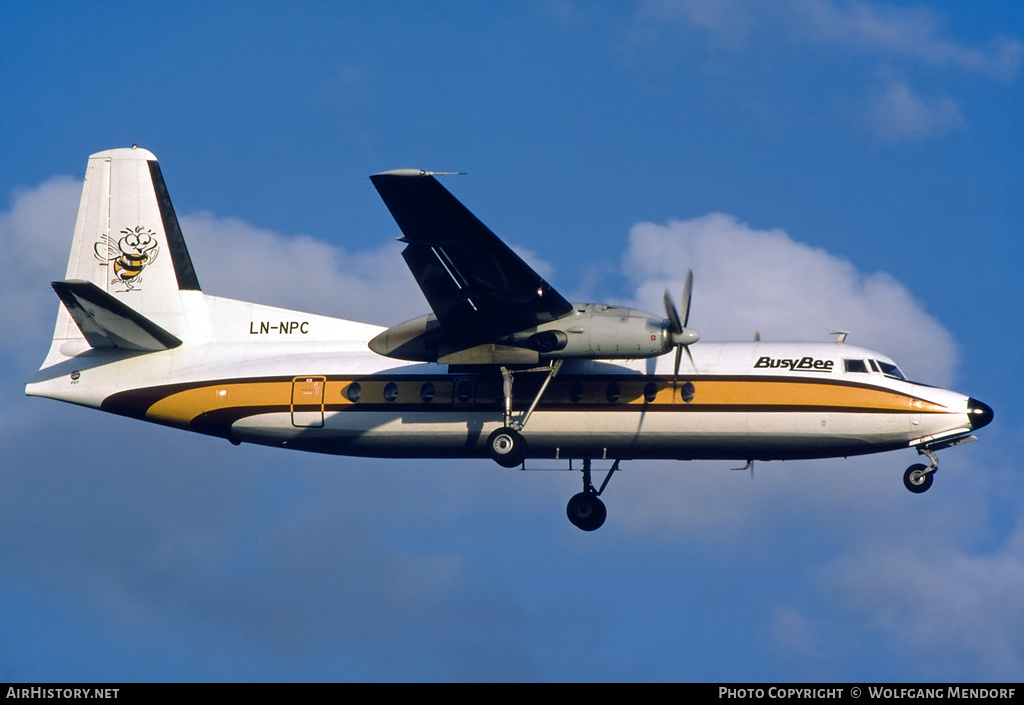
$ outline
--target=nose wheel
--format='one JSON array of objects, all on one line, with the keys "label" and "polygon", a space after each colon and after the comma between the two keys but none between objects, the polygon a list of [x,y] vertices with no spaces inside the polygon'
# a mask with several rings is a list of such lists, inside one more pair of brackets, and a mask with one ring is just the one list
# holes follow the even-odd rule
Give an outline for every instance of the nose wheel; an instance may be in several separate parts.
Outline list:
[{"label": "nose wheel", "polygon": [[916,464],[911,466],[905,471],[903,479],[905,487],[912,493],[919,494],[927,491],[932,486],[934,469],[929,470],[928,466],[921,464]]}]

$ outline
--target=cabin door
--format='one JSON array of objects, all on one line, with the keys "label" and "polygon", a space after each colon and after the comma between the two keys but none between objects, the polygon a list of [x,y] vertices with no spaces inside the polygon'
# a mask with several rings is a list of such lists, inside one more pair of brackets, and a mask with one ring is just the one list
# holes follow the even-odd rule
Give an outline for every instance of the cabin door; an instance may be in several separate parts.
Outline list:
[{"label": "cabin door", "polygon": [[324,394],[326,378],[321,376],[294,377],[292,384],[291,413],[292,425],[296,427],[322,427],[324,423]]}]

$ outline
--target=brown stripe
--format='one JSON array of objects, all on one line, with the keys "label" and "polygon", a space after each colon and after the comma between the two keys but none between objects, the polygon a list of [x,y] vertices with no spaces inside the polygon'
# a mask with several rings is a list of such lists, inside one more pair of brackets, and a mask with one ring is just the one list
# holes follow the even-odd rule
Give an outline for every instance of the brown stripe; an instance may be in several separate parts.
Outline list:
[{"label": "brown stripe", "polygon": [[[537,409],[564,412],[725,413],[948,413],[948,408],[881,387],[840,381],[773,379],[754,376],[690,378],[696,393],[691,403],[682,402],[667,378],[626,376],[609,377],[575,376],[554,381]],[[106,411],[224,437],[233,423],[244,417],[267,413],[289,412],[292,408],[293,376],[184,383],[125,391],[109,396],[100,407]],[[450,413],[473,411],[500,414],[503,406],[498,397],[501,381],[496,375],[444,375],[432,376],[370,375],[361,377],[326,377],[323,409],[328,412],[401,412],[433,410]],[[452,403],[455,380],[468,377],[475,381],[475,401],[466,405]],[[513,407],[520,411],[531,401],[537,384],[518,384]],[[585,395],[577,404],[567,401],[569,386],[574,383],[584,384]],[[359,403],[349,402],[344,392],[353,381],[363,387]],[[434,396],[430,402],[420,401],[419,388],[425,380],[434,384]],[[606,386],[614,380],[620,387],[619,401],[610,404],[605,397]],[[400,390],[395,403],[383,401],[384,387],[394,381]],[[660,388],[652,402],[643,401],[643,388],[652,381]],[[318,411],[321,406],[301,404],[294,409]]]}]

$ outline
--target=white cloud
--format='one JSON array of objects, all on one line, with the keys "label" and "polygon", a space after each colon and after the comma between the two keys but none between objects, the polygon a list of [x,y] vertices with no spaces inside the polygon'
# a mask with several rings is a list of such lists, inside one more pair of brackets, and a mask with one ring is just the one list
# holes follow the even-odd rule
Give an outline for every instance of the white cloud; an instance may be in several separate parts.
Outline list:
[{"label": "white cloud", "polygon": [[1020,41],[1001,37],[993,41],[985,48],[969,45],[947,37],[934,13],[925,8],[888,6],[850,0],[839,2],[828,0],[789,0],[789,10],[808,36],[816,40],[907,57],[928,64],[942,67],[949,66],[999,77],[1011,78],[1017,74],[1024,51],[1024,45]]},{"label": "white cloud", "polygon": [[1019,527],[998,552],[976,553],[957,548],[942,531],[933,528],[915,540],[860,547],[858,554],[838,561],[825,572],[825,591],[844,602],[858,619],[862,619],[929,665],[936,678],[957,678],[957,671],[967,665],[969,673],[979,669],[993,679],[1018,678],[1024,667],[1024,635],[1019,628],[1024,619],[1024,532]]},{"label": "white cloud", "polygon": [[950,131],[962,125],[964,121],[960,108],[955,101],[947,97],[923,97],[916,94],[906,81],[900,80],[891,83],[876,97],[866,113],[866,119],[874,132],[885,139],[893,141],[908,139],[922,139]]},{"label": "white cloud", "polygon": [[[206,211],[179,218],[201,285],[206,293],[341,318],[383,325],[392,325],[430,312],[430,308],[401,255],[403,245],[390,238],[381,238],[383,244],[375,249],[352,251],[303,235],[286,235],[260,228],[237,218],[221,218]],[[553,267],[531,250],[514,248],[519,255],[548,280],[553,274]]]},{"label": "white cloud", "polygon": [[[775,51],[754,58],[749,50],[764,44],[780,43],[789,48],[815,47],[819,51],[856,57],[872,71],[908,70],[924,67],[944,75],[954,70],[1006,81],[1015,80],[1024,57],[1024,41],[1000,36],[984,44],[963,42],[952,37],[937,13],[922,7],[900,7],[850,0],[650,0],[642,5],[638,15],[643,27],[680,26],[708,34],[717,45],[735,52],[747,52],[740,57],[744,64],[778,61]],[[855,116],[865,116],[875,133],[887,141],[916,140],[937,136],[963,126],[965,120],[957,100],[946,95],[924,96],[903,79],[889,82],[875,95],[866,94],[856,100],[866,106],[849,111]],[[838,83],[837,91],[856,90],[857,82],[849,80]]]},{"label": "white cloud", "polygon": [[707,31],[724,44],[738,48],[755,29],[766,20],[764,14],[774,12],[777,3],[771,3],[767,6],[745,0],[648,0],[641,5],[639,13],[642,18],[650,18],[660,22],[665,21],[681,21]]},{"label": "white cloud", "polygon": [[429,312],[429,308],[400,254],[402,246],[390,240],[376,249],[351,252],[305,235],[285,235],[254,226],[237,218],[223,218],[204,212],[180,217],[181,226],[204,292],[221,296],[365,322],[390,325]]},{"label": "white cloud", "polygon": [[0,353],[9,354],[20,360],[43,358],[52,331],[59,302],[48,283],[64,278],[82,184],[79,180],[64,175],[49,179],[36,187],[19,190],[13,194],[10,210],[0,213],[0,244],[5,254],[0,260],[0,326],[5,332]]},{"label": "white cloud", "polygon": [[953,338],[901,284],[885,273],[861,274],[852,264],[818,248],[794,241],[783,230],[757,230],[727,214],[714,213],[697,218],[660,225],[642,222],[632,228],[625,260],[626,273],[636,286],[636,305],[644,310],[660,311],[665,288],[679,296],[687,268],[693,268],[695,280],[690,322],[707,340],[751,340],[756,330],[766,340],[824,340],[831,329],[851,332],[848,342],[879,350],[893,357],[910,376],[921,381],[946,387],[952,380],[957,355]]},{"label": "white cloud", "polygon": [[788,41],[815,42],[890,57],[902,57],[928,65],[959,68],[1000,78],[1013,78],[1018,72],[1024,53],[1024,42],[1000,36],[983,48],[949,38],[935,12],[919,7],[897,7],[850,0],[647,0],[640,10],[640,15],[657,19],[681,21],[706,31],[727,45],[736,47],[756,33],[784,38]]}]

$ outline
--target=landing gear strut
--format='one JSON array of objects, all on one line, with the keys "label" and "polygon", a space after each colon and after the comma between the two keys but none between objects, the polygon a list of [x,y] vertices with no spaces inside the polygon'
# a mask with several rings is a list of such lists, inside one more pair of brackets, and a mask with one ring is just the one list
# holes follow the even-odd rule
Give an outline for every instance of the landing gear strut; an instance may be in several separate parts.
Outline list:
[{"label": "landing gear strut", "polygon": [[905,487],[911,492],[917,494],[924,493],[932,486],[934,478],[934,474],[937,470],[938,464],[938,459],[933,450],[929,447],[918,447],[919,454],[927,456],[930,461],[930,465],[918,464],[911,465],[905,472],[903,479]]},{"label": "landing gear strut", "polygon": [[523,462],[527,454],[527,443],[520,431],[524,428],[551,381],[559,371],[563,361],[559,359],[554,361],[546,368],[534,368],[528,372],[546,370],[547,374],[535,397],[520,419],[513,419],[512,408],[512,392],[514,372],[505,367],[500,367],[503,380],[503,393],[504,403],[503,426],[490,434],[487,443],[487,449],[491,458],[500,465],[507,468],[515,467]]},{"label": "landing gear strut", "polygon": [[567,517],[572,524],[583,531],[594,531],[602,526],[607,516],[606,507],[599,497],[606,487],[611,476],[618,468],[620,460],[615,460],[599,490],[595,490],[591,480],[591,459],[583,459],[583,491],[573,496],[567,504]]}]

